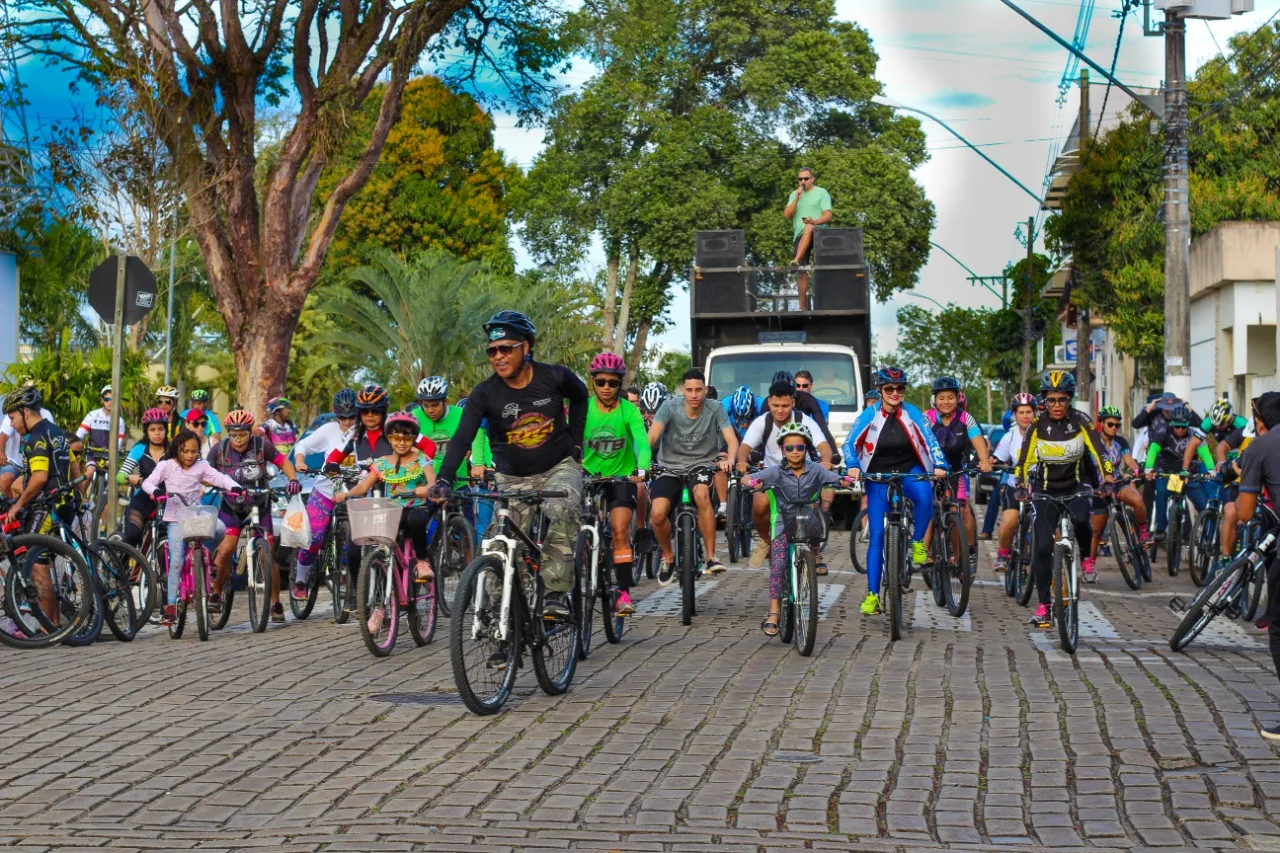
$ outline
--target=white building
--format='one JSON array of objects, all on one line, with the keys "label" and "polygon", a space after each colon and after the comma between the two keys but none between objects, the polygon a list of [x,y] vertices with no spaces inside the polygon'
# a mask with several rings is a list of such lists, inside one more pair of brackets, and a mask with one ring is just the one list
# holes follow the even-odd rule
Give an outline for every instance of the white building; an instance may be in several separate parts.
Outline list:
[{"label": "white building", "polygon": [[1280,222],[1223,222],[1193,241],[1190,252],[1192,408],[1204,413],[1215,399],[1226,396],[1239,411],[1248,411],[1248,400],[1264,391],[1275,390],[1277,366],[1277,280],[1280,276]]}]

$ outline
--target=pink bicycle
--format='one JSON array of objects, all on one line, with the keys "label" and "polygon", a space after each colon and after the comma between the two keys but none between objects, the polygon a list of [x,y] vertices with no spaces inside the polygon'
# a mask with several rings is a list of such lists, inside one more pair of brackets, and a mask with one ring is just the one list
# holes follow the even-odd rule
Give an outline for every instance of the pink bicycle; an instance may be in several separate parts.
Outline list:
[{"label": "pink bicycle", "polygon": [[[184,631],[188,606],[194,604],[197,631],[200,641],[208,641],[211,623],[207,598],[212,587],[212,560],[206,544],[216,533],[218,510],[215,506],[194,505],[181,507],[176,514],[185,547],[174,622],[168,627],[172,639],[180,639]],[[167,568],[168,548],[163,549]],[[163,513],[163,500],[160,501],[159,513]]]},{"label": "pink bicycle", "polygon": [[404,508],[398,501],[382,498],[362,498],[347,501],[352,544],[365,547],[360,567],[357,586],[357,617],[363,639],[373,655],[383,657],[390,654],[397,639],[401,610],[405,613],[411,634],[418,646],[427,645],[434,638],[437,609],[437,587],[435,579],[417,580],[414,567],[418,559],[410,537],[399,535],[400,521]]}]

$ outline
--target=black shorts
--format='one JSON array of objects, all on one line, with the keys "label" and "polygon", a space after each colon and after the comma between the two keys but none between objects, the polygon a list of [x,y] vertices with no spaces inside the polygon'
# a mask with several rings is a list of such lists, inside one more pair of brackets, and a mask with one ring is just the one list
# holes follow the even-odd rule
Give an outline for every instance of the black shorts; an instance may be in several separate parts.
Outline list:
[{"label": "black shorts", "polygon": [[[709,466],[697,469],[684,475],[671,472],[661,474],[651,481],[649,489],[651,501],[666,499],[674,506],[680,502],[684,486],[687,481],[691,491],[695,485],[704,485],[711,487],[716,469]],[[718,505],[718,499],[714,488],[710,488],[710,494],[713,506]]]},{"label": "black shorts", "polygon": [[1108,503],[1105,498],[1095,494],[1091,499],[1091,515],[1106,515],[1108,512]]},{"label": "black shorts", "polygon": [[624,508],[634,511],[637,504],[637,489],[634,483],[625,483],[617,482],[597,487],[603,490],[607,508],[610,512],[618,508]]},{"label": "black shorts", "polygon": [[[799,261],[802,265],[806,265],[810,263],[812,259],[814,245],[814,241],[811,240],[805,254]],[[801,237],[797,237],[793,242],[793,259],[794,257],[794,253],[798,248],[800,243]]]}]

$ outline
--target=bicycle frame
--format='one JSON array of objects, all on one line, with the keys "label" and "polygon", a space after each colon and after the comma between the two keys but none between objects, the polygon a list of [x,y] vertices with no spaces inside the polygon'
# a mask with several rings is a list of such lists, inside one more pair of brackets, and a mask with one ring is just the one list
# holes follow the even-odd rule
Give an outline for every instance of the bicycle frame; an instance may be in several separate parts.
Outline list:
[{"label": "bicycle frame", "polygon": [[[512,511],[505,501],[499,501],[495,508],[494,521],[490,528],[499,531],[484,539],[481,546],[481,554],[498,556],[504,564],[502,597],[499,615],[499,640],[506,642],[509,638],[508,626],[510,621],[511,601],[518,562],[518,548],[522,546],[531,550],[541,564],[541,543],[536,542],[514,522]],[[474,606],[477,611],[483,610],[483,590],[477,587]],[[476,620],[472,627],[472,639],[479,640],[482,634],[480,621]],[[541,511],[539,506],[534,513],[534,529],[539,530],[541,526]]]}]

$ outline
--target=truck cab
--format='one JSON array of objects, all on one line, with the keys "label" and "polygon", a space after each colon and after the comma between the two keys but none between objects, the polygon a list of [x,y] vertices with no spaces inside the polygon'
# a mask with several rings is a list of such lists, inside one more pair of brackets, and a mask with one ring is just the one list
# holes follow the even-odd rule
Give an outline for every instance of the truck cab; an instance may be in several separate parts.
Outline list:
[{"label": "truck cab", "polygon": [[725,398],[740,386],[746,385],[759,397],[767,397],[771,379],[779,369],[794,373],[807,369],[814,377],[813,396],[830,406],[828,421],[833,436],[839,445],[843,444],[862,406],[863,395],[861,366],[857,354],[849,347],[833,344],[789,343],[769,343],[755,345],[723,346],[710,351],[705,366],[707,380]]}]

